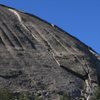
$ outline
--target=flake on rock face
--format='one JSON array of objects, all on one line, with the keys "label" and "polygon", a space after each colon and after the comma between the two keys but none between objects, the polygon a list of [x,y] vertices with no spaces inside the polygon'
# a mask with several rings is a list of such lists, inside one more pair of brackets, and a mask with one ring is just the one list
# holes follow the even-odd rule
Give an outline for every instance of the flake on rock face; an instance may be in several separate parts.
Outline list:
[{"label": "flake on rock face", "polygon": [[38,91],[41,91],[41,94],[44,99],[45,100],[52,100],[56,98],[61,98],[58,96],[62,96],[66,94],[71,96],[75,100],[75,98],[82,98],[80,97],[87,98],[91,98],[91,95],[96,87],[98,87],[98,79],[100,76],[100,67],[99,69],[100,63],[100,59],[97,59],[97,55],[96,52],[91,49],[79,40],[61,29],[55,25],[49,23],[33,15],[27,14],[8,7],[0,5],[0,88],[4,88],[6,87],[16,92],[17,91],[30,91],[35,93],[38,94],[37,90]]}]

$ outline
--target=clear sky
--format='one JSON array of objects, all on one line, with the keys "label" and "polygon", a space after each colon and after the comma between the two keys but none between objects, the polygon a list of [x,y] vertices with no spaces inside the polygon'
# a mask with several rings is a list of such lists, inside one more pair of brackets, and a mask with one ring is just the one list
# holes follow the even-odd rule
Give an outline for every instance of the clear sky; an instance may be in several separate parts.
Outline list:
[{"label": "clear sky", "polygon": [[100,54],[100,0],[0,0],[0,3],[5,5],[13,7],[23,11],[28,12],[32,14],[36,15],[43,19],[44,19],[49,22],[57,25],[69,33],[73,35],[82,41],[86,44],[90,46],[96,51]]}]

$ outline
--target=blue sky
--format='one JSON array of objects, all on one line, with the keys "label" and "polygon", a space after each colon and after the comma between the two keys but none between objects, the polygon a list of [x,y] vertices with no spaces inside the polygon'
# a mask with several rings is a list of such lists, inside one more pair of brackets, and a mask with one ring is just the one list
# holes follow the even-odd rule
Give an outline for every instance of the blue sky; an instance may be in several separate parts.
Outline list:
[{"label": "blue sky", "polygon": [[0,3],[6,5],[16,8],[23,11],[31,13],[38,16],[43,19],[44,19],[49,22],[57,25],[63,29],[76,37],[82,41],[86,44],[90,46],[99,53],[100,53],[100,19],[100,0],[0,0]]}]

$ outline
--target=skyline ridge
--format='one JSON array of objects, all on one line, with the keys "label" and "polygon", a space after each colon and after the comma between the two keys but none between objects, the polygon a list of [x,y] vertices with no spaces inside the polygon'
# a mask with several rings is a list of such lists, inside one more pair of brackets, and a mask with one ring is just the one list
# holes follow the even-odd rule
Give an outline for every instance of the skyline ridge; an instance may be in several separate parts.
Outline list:
[{"label": "skyline ridge", "polygon": [[0,3],[11,7],[19,9],[19,10],[27,12],[35,15],[40,17],[40,18],[44,19],[49,22],[52,23],[53,23],[66,31],[76,37],[80,40],[84,42],[86,44],[90,46],[96,51],[100,54],[100,47],[99,43],[100,31],[99,25],[100,27],[100,19],[99,21],[100,15],[99,11],[100,9],[100,1],[93,1],[87,0],[89,1],[83,0],[85,1],[80,1],[78,0],[77,2],[72,0],[68,1],[69,0],[62,0],[64,1],[58,0],[60,1],[55,0],[55,1],[52,0],[47,2],[46,0],[42,1],[38,1],[29,0],[31,1],[17,0],[11,1],[1,0]]}]

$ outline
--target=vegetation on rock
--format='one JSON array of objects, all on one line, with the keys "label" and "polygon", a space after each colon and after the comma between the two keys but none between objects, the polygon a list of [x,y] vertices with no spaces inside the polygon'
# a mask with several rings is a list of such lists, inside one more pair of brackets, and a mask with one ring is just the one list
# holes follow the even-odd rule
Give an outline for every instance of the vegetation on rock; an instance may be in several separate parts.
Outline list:
[{"label": "vegetation on rock", "polygon": [[94,100],[100,100],[100,86],[94,93]]},{"label": "vegetation on rock", "polygon": [[33,93],[25,92],[18,93],[14,93],[11,91],[7,89],[0,89],[0,100],[41,100],[43,99],[39,96],[34,95]]}]

